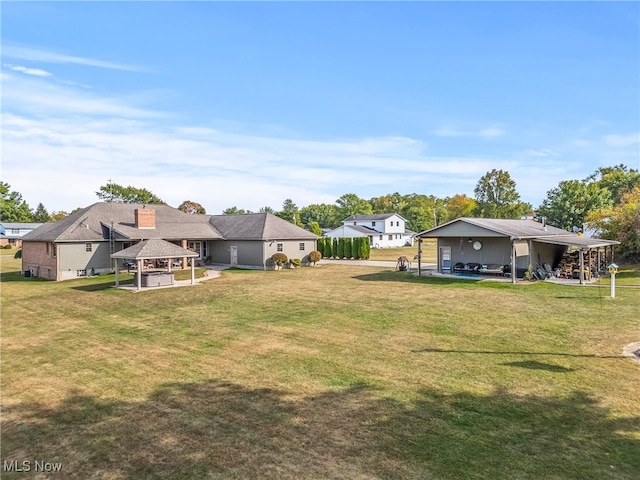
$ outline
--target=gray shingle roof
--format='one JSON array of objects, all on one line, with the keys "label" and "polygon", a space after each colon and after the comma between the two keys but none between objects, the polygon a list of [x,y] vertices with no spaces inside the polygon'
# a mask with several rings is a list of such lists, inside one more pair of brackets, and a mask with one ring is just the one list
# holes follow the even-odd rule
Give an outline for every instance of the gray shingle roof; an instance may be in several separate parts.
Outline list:
[{"label": "gray shingle roof", "polygon": [[141,260],[146,259],[168,258],[197,257],[198,253],[190,251],[169,242],[159,239],[148,239],[140,242],[130,247],[115,253],[111,254],[111,258],[121,258]]},{"label": "gray shingle roof", "polygon": [[6,222],[0,222],[0,226],[1,225],[6,229],[34,229],[42,225],[44,223],[37,223],[29,222],[31,223],[19,222],[10,223]]},{"label": "gray shingle roof", "polygon": [[247,240],[295,239],[317,239],[316,235],[271,214],[264,213],[244,215],[228,215],[214,216],[197,214],[190,215],[166,205],[150,205],[146,207],[155,210],[155,228],[136,228],[135,223],[135,209],[144,208],[142,204],[113,203],[99,202],[76,212],[59,221],[45,224],[23,236],[23,240],[30,241],[63,242],[95,242],[108,240],[112,218],[114,232],[118,240],[144,240],[154,238],[169,240],[193,239],[206,240],[224,239]]},{"label": "gray shingle roof", "polygon": [[395,213],[385,213],[383,214],[353,215],[343,220],[343,222],[352,221],[371,221],[384,220],[392,216],[396,215],[401,218],[404,219],[403,217]]},{"label": "gray shingle roof", "polygon": [[446,231],[449,226],[460,222],[486,229],[499,234],[515,238],[532,238],[559,235],[573,235],[569,232],[552,226],[547,225],[545,229],[542,224],[533,220],[507,219],[471,218],[459,218],[434,228],[419,233],[417,236],[426,237],[433,236],[431,237],[443,236],[438,234],[442,232],[446,235]]},{"label": "gray shingle roof", "polygon": [[306,239],[310,240],[317,239],[318,236],[272,214],[266,213],[255,213],[257,214],[234,215],[221,215],[211,216],[210,222],[221,235],[224,239],[235,240],[265,240],[288,239]]},{"label": "gray shingle roof", "polygon": [[455,230],[456,234],[450,234],[451,226],[462,223],[477,227],[515,239],[531,239],[538,242],[568,246],[594,248],[620,244],[616,241],[585,237],[549,225],[545,226],[538,222],[533,220],[503,219],[471,218],[459,218],[434,228],[421,232],[417,236],[424,238],[435,238],[460,235],[460,229]]},{"label": "gray shingle roof", "polygon": [[22,240],[33,241],[64,242],[91,241],[100,241],[108,239],[110,223],[112,218],[114,230],[120,238],[135,240],[142,240],[152,238],[160,238],[168,240],[175,240],[187,238],[196,239],[218,239],[222,237],[209,222],[209,215],[189,215],[167,205],[151,205],[147,207],[155,210],[156,228],[152,229],[136,228],[135,223],[135,210],[145,207],[141,204],[113,203],[100,202],[92,205],[70,215],[59,221],[45,224],[24,236]]}]

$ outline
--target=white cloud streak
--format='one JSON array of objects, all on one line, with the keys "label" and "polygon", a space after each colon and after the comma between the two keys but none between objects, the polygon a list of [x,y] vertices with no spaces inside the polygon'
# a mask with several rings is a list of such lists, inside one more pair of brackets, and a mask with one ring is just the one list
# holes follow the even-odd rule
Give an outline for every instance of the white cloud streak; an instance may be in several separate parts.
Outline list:
[{"label": "white cloud streak", "polygon": [[464,137],[487,138],[497,138],[506,135],[506,131],[504,129],[497,127],[490,127],[479,130],[463,130],[447,127],[442,127],[433,131],[432,134],[437,137]]},{"label": "white cloud streak", "polygon": [[[496,168],[509,171],[516,182],[523,199],[540,197],[562,179],[585,177],[583,173],[572,176],[584,166],[563,158],[567,150],[539,148],[503,155],[432,155],[425,141],[400,135],[392,136],[323,140],[233,133],[183,120],[143,105],[141,100],[106,95],[52,82],[51,78],[2,73],[3,96],[2,139],[3,179],[32,206],[41,202],[50,210],[69,210],[97,202],[95,192],[108,181],[149,189],[175,207],[186,199],[200,202],[212,214],[234,205],[254,210],[266,205],[278,209],[287,197],[300,206],[316,203],[332,203],[342,194],[352,192],[364,198],[395,192],[432,194],[441,197],[462,193],[472,196],[475,183],[487,171]],[[635,136],[612,135],[596,140],[601,148],[627,147]],[[497,137],[505,133],[499,128],[488,128],[472,134],[481,137]],[[147,103],[154,99],[142,92]],[[442,134],[456,137],[454,130]]]},{"label": "white cloud streak", "polygon": [[137,72],[146,71],[142,67],[135,66],[106,61],[75,56],[57,52],[41,48],[21,46],[9,44],[4,44],[2,52],[3,57],[14,58],[38,62],[58,64],[73,64],[108,69]]},{"label": "white cloud streak", "polygon": [[53,75],[49,72],[41,69],[31,68],[26,67],[22,66],[8,64],[4,66],[6,66],[12,70],[18,72],[28,75],[36,76],[41,77],[47,77]]}]

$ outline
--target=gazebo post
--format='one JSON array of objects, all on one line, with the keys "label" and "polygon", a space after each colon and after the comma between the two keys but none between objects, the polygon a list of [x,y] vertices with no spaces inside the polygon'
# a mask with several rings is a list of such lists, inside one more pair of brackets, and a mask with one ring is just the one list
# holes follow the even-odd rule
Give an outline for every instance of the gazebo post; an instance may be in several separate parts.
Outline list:
[{"label": "gazebo post", "polygon": [[142,260],[138,259],[137,262],[137,272],[136,279],[137,277],[136,285],[136,289],[137,291],[141,290],[141,286],[142,266]]}]

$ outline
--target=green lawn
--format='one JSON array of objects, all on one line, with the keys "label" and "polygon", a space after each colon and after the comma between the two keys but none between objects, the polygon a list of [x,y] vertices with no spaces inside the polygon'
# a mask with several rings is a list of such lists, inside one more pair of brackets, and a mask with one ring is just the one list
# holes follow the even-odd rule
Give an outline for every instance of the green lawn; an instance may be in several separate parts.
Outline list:
[{"label": "green lawn", "polygon": [[638,330],[639,289],[620,288],[614,301],[608,297],[608,287],[568,287],[541,282],[519,285],[426,278],[382,268],[332,265],[277,271],[226,270],[221,277],[190,287],[132,293],[111,288],[114,278],[109,275],[57,283],[20,277],[16,261],[2,256],[2,460],[62,462],[63,472],[49,477],[4,471],[2,478],[128,479],[277,478],[290,479],[325,478],[472,479],[635,479],[640,469],[640,401],[637,390],[640,365],[621,355],[624,345],[640,341]]},{"label": "green lawn", "polygon": [[[370,260],[383,261],[397,261],[400,256],[406,256],[411,261],[413,261],[414,257],[418,252],[418,242],[416,241],[413,247],[408,247],[385,248],[377,249],[371,249],[370,256]],[[437,263],[437,245],[435,241],[424,241],[422,244],[422,261],[426,263]]]}]

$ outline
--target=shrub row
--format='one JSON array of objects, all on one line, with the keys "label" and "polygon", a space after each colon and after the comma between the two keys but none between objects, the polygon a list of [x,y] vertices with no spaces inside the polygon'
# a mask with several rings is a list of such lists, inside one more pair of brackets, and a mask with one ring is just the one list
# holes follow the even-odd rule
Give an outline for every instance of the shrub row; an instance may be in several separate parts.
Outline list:
[{"label": "shrub row", "polygon": [[[276,252],[270,257],[271,265],[275,265],[280,268],[284,266],[288,263],[293,267],[300,267],[302,263],[301,259],[295,258],[289,259],[286,254],[280,252]],[[315,265],[322,258],[322,254],[318,251],[313,250],[315,251],[311,251],[307,257],[308,261]]]},{"label": "shrub row", "polygon": [[318,239],[318,249],[325,258],[344,259],[368,259],[370,256],[370,245],[368,237],[338,238],[322,237]]}]

